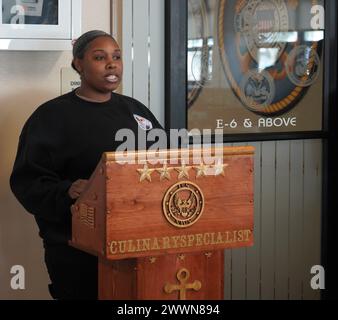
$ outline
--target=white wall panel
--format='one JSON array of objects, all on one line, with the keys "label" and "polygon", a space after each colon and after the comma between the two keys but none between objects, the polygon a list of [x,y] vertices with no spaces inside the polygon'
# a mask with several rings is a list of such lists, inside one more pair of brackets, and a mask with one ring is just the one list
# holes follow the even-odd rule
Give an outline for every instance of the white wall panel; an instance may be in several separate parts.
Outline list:
[{"label": "white wall panel", "polygon": [[133,95],[136,99],[140,101],[145,105],[149,107],[149,85],[150,81],[149,64],[149,23],[150,19],[149,14],[149,0],[134,0],[133,3],[133,86],[134,90]]},{"label": "white wall panel", "polygon": [[290,155],[290,141],[280,141],[276,143],[276,182],[275,209],[275,263],[274,267],[275,271],[274,276],[275,274],[275,299],[281,299],[283,300],[288,299],[288,262],[289,254],[288,256],[289,248],[289,218],[290,196],[289,188],[290,180],[290,163],[289,159]]},{"label": "white wall panel", "polygon": [[[275,182],[276,176],[276,142],[266,142],[262,144],[262,164],[261,177],[259,177],[262,181],[261,192],[261,232],[260,236],[261,242],[260,241],[261,249],[261,299],[274,299],[275,295],[274,281],[275,273],[274,266],[275,268],[275,220],[276,208],[275,203],[276,187]],[[256,180],[258,177],[255,176]]]},{"label": "white wall panel", "polygon": [[164,24],[164,0],[123,0],[123,18],[122,25],[124,70],[123,89],[123,93],[133,97],[145,104],[153,113],[162,125],[164,125]]},{"label": "white wall panel", "polygon": [[149,37],[150,41],[150,67],[150,78],[149,89],[150,101],[149,108],[162,125],[164,126],[164,100],[165,84],[164,71],[165,67],[164,62],[164,47],[165,43],[164,38],[165,38],[164,23],[164,6],[165,0],[149,0],[150,12],[150,27],[149,29],[150,33]]},{"label": "white wall panel", "polygon": [[134,38],[133,29],[134,24],[133,17],[134,10],[133,9],[133,0],[123,0],[123,6],[122,10],[123,14],[122,25],[122,41],[123,63],[124,68],[123,75],[123,94],[130,96],[134,96],[133,75],[133,68],[134,64],[133,57]]},{"label": "white wall panel", "polygon": [[289,299],[302,299],[302,284],[303,282],[302,269],[303,262],[301,258],[303,254],[303,222],[304,200],[304,186],[303,175],[304,153],[304,141],[292,141],[290,144],[290,163],[292,164],[290,167],[290,183],[289,187],[290,199],[289,222],[289,295]]},{"label": "white wall panel", "polygon": [[322,145],[321,141],[315,140],[317,141],[305,141],[304,144],[304,190],[304,195],[303,234],[303,257],[304,261],[303,278],[303,299],[314,299],[319,298],[319,292],[313,290],[310,286],[310,281],[312,276],[310,272],[312,266],[320,264],[321,221],[321,217],[319,213],[321,210],[321,180],[322,164],[321,157]]}]

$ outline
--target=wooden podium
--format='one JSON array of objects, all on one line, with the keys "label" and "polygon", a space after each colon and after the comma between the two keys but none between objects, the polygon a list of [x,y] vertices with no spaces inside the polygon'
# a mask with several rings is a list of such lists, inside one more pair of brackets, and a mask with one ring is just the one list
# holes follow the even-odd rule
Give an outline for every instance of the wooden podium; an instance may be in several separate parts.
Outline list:
[{"label": "wooden podium", "polygon": [[132,299],[150,299],[176,300],[195,299],[212,300],[223,299],[224,289],[224,258],[223,249],[249,246],[253,245],[253,147],[225,147],[199,150],[163,150],[159,152],[135,152],[129,155],[129,161],[135,158],[135,164],[123,163],[124,153],[105,153],[91,177],[87,188],[72,207],[72,238],[71,245],[99,257],[99,299],[107,300]]}]

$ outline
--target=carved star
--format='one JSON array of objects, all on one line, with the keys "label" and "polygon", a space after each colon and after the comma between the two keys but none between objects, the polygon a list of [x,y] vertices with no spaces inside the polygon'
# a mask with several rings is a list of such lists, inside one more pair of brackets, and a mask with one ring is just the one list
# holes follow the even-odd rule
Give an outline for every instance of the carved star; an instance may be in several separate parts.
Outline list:
[{"label": "carved star", "polygon": [[162,181],[166,179],[169,180],[171,179],[170,172],[170,171],[174,169],[172,168],[168,168],[167,164],[165,164],[162,169],[157,169],[158,173],[160,173],[160,180]]},{"label": "carved star", "polygon": [[200,166],[196,167],[195,168],[197,172],[196,177],[196,178],[205,177],[207,174],[207,169],[210,167],[203,164],[205,163],[201,163]]},{"label": "carved star", "polygon": [[212,252],[209,252],[205,253],[205,255],[209,260],[212,256]]},{"label": "carved star", "polygon": [[188,171],[193,167],[186,166],[184,162],[182,162],[182,166],[179,168],[175,168],[178,173],[179,173],[178,178],[179,179],[185,178],[189,179],[189,175]]},{"label": "carved star", "polygon": [[181,261],[184,261],[185,259],[185,255],[183,254],[179,254],[178,257]]},{"label": "carved star", "polygon": [[219,159],[216,165],[215,166],[215,176],[219,176],[220,175],[225,176],[224,168],[228,167],[228,164],[223,164],[222,160]]},{"label": "carved star", "polygon": [[156,262],[157,258],[155,257],[150,257],[149,260],[150,263],[153,264]]},{"label": "carved star", "polygon": [[151,182],[151,175],[154,171],[154,169],[149,169],[148,165],[146,164],[145,164],[143,169],[137,169],[138,173],[139,171],[140,177],[140,182],[142,182],[146,180],[149,180],[147,181]]}]

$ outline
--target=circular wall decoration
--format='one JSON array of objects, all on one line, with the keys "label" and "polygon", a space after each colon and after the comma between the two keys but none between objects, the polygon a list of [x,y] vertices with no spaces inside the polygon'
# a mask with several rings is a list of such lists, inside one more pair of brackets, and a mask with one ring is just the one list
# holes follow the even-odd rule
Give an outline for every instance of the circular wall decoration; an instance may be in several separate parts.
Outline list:
[{"label": "circular wall decoration", "polygon": [[[218,11],[218,41],[223,70],[232,90],[244,106],[254,113],[265,116],[273,116],[280,115],[295,107],[304,96],[310,86],[317,81],[320,70],[320,59],[322,48],[321,42],[311,40],[308,36],[311,30],[303,30],[294,26],[294,22],[290,17],[299,10],[299,0],[238,0],[234,1],[220,0]],[[301,16],[308,15],[307,21],[311,21],[311,10],[305,10]],[[312,0],[310,4],[315,5],[318,1]]]}]

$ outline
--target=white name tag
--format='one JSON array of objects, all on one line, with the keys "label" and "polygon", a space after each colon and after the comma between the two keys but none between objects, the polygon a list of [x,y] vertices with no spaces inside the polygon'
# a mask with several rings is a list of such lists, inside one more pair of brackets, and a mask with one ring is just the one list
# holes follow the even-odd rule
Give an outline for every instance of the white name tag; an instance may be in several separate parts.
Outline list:
[{"label": "white name tag", "polygon": [[153,127],[152,123],[148,120],[143,117],[142,117],[138,115],[134,114],[134,118],[138,124],[141,129],[147,131],[152,129]]}]

